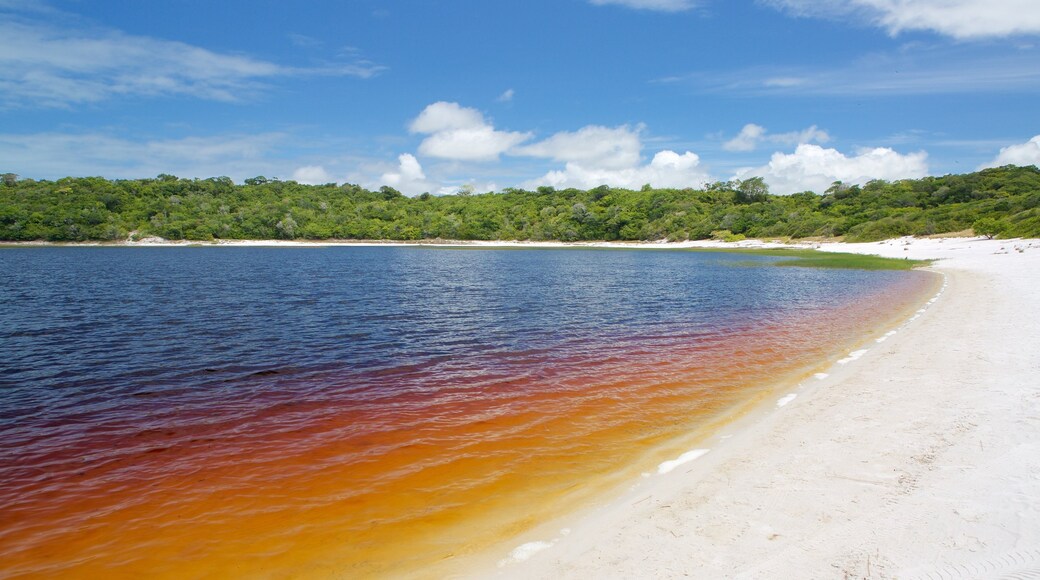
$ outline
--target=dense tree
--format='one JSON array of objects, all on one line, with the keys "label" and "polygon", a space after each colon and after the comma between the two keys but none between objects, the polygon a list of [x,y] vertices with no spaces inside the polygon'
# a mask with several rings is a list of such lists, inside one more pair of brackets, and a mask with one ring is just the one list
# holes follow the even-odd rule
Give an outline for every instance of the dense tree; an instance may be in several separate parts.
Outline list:
[{"label": "dense tree", "polygon": [[991,239],[1007,230],[1007,225],[1001,221],[992,217],[984,217],[977,220],[973,223],[972,228],[977,235],[985,236]]},{"label": "dense tree", "polygon": [[407,197],[389,186],[373,192],[354,184],[307,185],[255,176],[236,186],[229,178],[182,179],[166,174],[150,179],[112,181],[94,177],[42,181],[5,179],[0,191],[0,240],[114,240],[155,235],[170,239],[394,239],[567,240],[736,239],[741,236],[767,238],[843,237],[851,241],[867,241],[902,235],[922,235],[975,229],[978,234],[1002,237],[1040,237],[1040,169],[1009,166],[967,174],[890,182],[872,181],[860,187],[836,182],[822,195],[806,192],[785,196],[771,195],[761,177],[710,184],[703,189],[642,188],[638,191],[600,186],[587,191],[540,186],[536,191],[512,189],[497,193]]},{"label": "dense tree", "polygon": [[735,200],[739,203],[750,203],[767,201],[768,197],[768,186],[762,177],[752,177],[741,181],[737,181],[735,185],[736,193]]}]

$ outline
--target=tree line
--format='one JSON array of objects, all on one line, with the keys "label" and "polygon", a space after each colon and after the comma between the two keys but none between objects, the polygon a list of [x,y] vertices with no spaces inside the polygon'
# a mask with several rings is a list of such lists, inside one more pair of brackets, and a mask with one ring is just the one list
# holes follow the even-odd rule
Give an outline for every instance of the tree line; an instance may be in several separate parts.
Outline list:
[{"label": "tree line", "polygon": [[406,197],[388,185],[374,191],[352,184],[307,185],[256,176],[238,185],[229,178],[186,179],[164,174],[152,179],[110,180],[99,177],[65,178],[54,181],[22,179],[8,172],[0,182],[0,241],[113,241],[156,236],[172,240],[260,239],[479,240],[656,240],[841,237],[848,241],[870,241],[906,235],[927,235],[975,229],[980,234],[1001,237],[1040,237],[1040,168],[1007,166],[967,174],[894,181],[875,180],[860,186],[836,182],[823,194],[772,195],[761,178],[712,183],[698,188],[655,188],[645,185],[640,191],[602,186],[586,190],[543,187],[532,190],[515,189],[479,194],[463,191],[455,195]]}]

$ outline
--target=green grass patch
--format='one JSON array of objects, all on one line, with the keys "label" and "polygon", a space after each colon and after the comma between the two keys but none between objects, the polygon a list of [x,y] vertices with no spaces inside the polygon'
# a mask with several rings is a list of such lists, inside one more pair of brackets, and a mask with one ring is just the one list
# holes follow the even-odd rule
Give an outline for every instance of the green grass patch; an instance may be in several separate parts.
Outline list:
[{"label": "green grass patch", "polygon": [[757,248],[681,248],[613,247],[561,246],[434,246],[405,246],[430,250],[512,250],[525,251],[532,250],[629,251],[725,253],[784,258],[776,261],[747,261],[733,262],[734,266],[770,266],[878,270],[909,270],[930,265],[933,260],[912,260],[847,253],[824,252],[812,249],[786,248],[761,249]]},{"label": "green grass patch", "polygon": [[[741,265],[765,265],[789,267],[803,267],[870,270],[909,270],[930,265],[933,260],[916,260],[892,258],[858,254],[825,252],[809,249],[788,249],[709,249],[708,251],[779,257],[784,259],[767,264],[757,263],[741,263]],[[698,248],[696,251],[705,251]]]},{"label": "green grass patch", "polygon": [[485,250],[550,251],[554,250],[605,251],[690,252],[715,253],[725,253],[784,258],[777,261],[747,261],[733,262],[734,266],[749,267],[775,266],[875,270],[909,270],[930,265],[933,260],[916,260],[889,258],[859,254],[826,252],[810,249],[788,248],[761,249],[755,248],[700,248],[594,247],[577,245],[572,246],[438,246],[416,245],[418,246],[401,246],[429,250],[445,250],[449,251],[468,250],[480,251]]}]

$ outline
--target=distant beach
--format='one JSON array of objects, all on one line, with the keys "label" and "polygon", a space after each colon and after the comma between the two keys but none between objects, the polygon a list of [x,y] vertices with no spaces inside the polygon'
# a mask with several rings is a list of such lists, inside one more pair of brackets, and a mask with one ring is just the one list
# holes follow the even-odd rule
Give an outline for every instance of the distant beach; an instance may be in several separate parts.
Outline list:
[{"label": "distant beach", "polygon": [[67,246],[100,247],[384,247],[417,247],[542,248],[602,248],[625,249],[742,249],[805,248],[816,249],[834,247],[831,251],[841,251],[842,244],[814,241],[791,241],[750,239],[732,242],[713,240],[614,242],[603,241],[575,242],[516,240],[483,241],[479,240],[442,240],[434,239],[415,241],[369,240],[239,240],[225,239],[209,241],[173,240],[152,237],[134,241],[96,242],[53,242],[43,241],[21,242],[0,242],[0,246],[21,247]]},{"label": "distant beach", "polygon": [[0,244],[13,247],[34,246],[139,247],[164,246],[179,247],[190,246],[209,247],[213,246],[236,247],[363,247],[386,246],[390,247],[411,246],[478,247],[565,247],[644,248],[733,248],[782,247],[819,247],[819,242],[797,242],[767,241],[750,239],[737,242],[726,242],[711,240],[635,242],[576,242],[509,240],[486,241],[478,240],[443,240],[433,239],[414,241],[368,240],[246,240],[223,239],[209,241],[189,240],[174,240],[152,237],[138,240],[102,242],[97,241],[67,242],[34,241],[26,242],[7,241]]}]

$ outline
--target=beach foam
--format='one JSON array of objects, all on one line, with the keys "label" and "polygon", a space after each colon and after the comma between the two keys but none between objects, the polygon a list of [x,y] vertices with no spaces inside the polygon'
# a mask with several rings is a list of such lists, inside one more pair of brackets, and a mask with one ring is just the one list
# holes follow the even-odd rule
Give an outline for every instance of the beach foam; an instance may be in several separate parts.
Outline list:
[{"label": "beach foam", "polygon": [[658,466],[657,473],[660,474],[665,474],[670,472],[680,465],[693,461],[706,454],[711,450],[708,449],[694,449],[683,454],[676,459],[663,462]]},{"label": "beach foam", "polygon": [[876,339],[876,343],[882,343],[886,341],[888,339],[898,333],[896,332],[898,331],[890,331],[883,335],[883,336]]},{"label": "beach foam", "polygon": [[795,399],[799,395],[791,393],[783,397],[777,401],[777,407],[784,407]]},{"label": "beach foam", "polygon": [[504,567],[515,562],[522,562],[528,560],[535,554],[550,548],[557,542],[553,541],[551,542],[539,541],[533,541],[521,545],[513,549],[510,553],[508,558],[503,560],[498,563],[498,567]]},{"label": "beach foam", "polygon": [[857,360],[867,353],[869,349],[863,349],[850,352],[848,356],[844,358],[837,361],[837,365],[838,364],[844,365],[850,362]]}]

